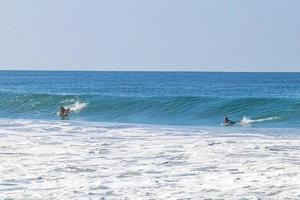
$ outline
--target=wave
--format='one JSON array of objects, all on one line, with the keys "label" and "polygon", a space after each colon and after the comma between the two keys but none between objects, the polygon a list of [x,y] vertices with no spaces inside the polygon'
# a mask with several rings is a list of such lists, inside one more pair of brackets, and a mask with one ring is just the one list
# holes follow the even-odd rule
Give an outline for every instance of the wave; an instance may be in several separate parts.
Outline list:
[{"label": "wave", "polygon": [[194,125],[219,125],[225,115],[236,121],[240,119],[240,124],[266,123],[275,122],[279,124],[282,123],[299,124],[300,110],[300,99],[276,98],[217,98],[190,96],[141,97],[115,96],[91,95],[68,95],[46,94],[12,94],[2,93],[0,96],[0,117],[9,118],[24,118],[53,119],[57,117],[55,114],[60,106],[64,106],[70,108],[73,113],[71,117],[75,119],[91,121],[106,121],[163,124]]},{"label": "wave", "polygon": [[84,103],[77,101],[76,102],[70,105],[65,106],[68,108],[70,108],[70,111],[73,112],[79,112],[87,106],[89,104],[82,102]]},{"label": "wave", "polygon": [[256,119],[252,119],[244,116],[238,123],[242,125],[246,125],[255,123],[259,122],[263,122],[277,120],[281,118],[277,117],[269,117]]}]

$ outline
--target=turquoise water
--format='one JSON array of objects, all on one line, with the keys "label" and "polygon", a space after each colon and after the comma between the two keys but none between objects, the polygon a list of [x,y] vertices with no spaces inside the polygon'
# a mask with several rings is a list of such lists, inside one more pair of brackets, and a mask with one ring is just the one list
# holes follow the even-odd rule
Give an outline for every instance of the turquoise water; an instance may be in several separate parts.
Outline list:
[{"label": "turquoise water", "polygon": [[300,127],[300,73],[230,73],[186,72],[71,72],[37,71],[0,71],[0,118],[17,119],[27,119],[60,120],[56,113],[60,106],[72,107],[73,113],[69,116],[69,120],[115,122],[157,124],[215,126],[221,126],[224,115],[236,121],[244,118],[244,125],[255,127]]}]

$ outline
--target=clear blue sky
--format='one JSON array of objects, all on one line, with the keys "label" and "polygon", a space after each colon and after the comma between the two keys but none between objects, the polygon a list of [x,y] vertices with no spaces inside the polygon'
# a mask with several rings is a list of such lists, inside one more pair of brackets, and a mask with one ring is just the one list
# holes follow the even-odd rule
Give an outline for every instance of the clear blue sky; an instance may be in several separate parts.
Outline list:
[{"label": "clear blue sky", "polygon": [[0,0],[0,69],[33,69],[96,70],[171,70],[214,71],[300,71],[300,0],[155,0]]}]

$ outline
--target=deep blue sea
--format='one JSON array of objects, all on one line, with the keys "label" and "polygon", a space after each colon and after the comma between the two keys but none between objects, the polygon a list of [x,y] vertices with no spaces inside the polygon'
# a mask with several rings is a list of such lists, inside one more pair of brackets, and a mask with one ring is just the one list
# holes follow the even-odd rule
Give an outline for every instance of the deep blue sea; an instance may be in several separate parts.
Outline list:
[{"label": "deep blue sea", "polygon": [[236,73],[202,72],[83,72],[29,71],[0,71],[0,118],[11,119],[27,119],[60,120],[57,111],[60,106],[70,107],[72,111],[67,120],[137,123],[148,124],[187,125],[204,126],[211,126],[216,127],[221,126],[224,116],[228,116],[232,120],[244,119],[242,125],[253,127],[300,127],[300,73]]}]

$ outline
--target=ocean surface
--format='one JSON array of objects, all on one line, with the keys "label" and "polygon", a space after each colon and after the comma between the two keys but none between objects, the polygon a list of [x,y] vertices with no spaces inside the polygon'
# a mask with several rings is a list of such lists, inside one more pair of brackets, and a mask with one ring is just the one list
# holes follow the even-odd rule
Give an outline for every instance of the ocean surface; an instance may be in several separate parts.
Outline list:
[{"label": "ocean surface", "polygon": [[[34,71],[0,71],[0,199],[12,200],[37,199],[116,200],[150,200],[227,199],[242,200],[275,199],[300,199],[300,73],[220,73],[186,72],[68,72]],[[68,107],[72,111],[68,118],[62,119],[56,114],[60,106]],[[222,125],[224,116],[240,122],[230,127]]]},{"label": "ocean surface", "polygon": [[249,125],[253,127],[300,127],[300,73],[221,73],[191,72],[65,72],[43,71],[0,71],[0,118],[19,119],[58,120],[57,111],[60,106],[70,107],[74,112],[69,116],[69,120],[84,121],[154,124],[206,126],[219,127],[225,115],[236,122],[242,120],[241,125]]}]

